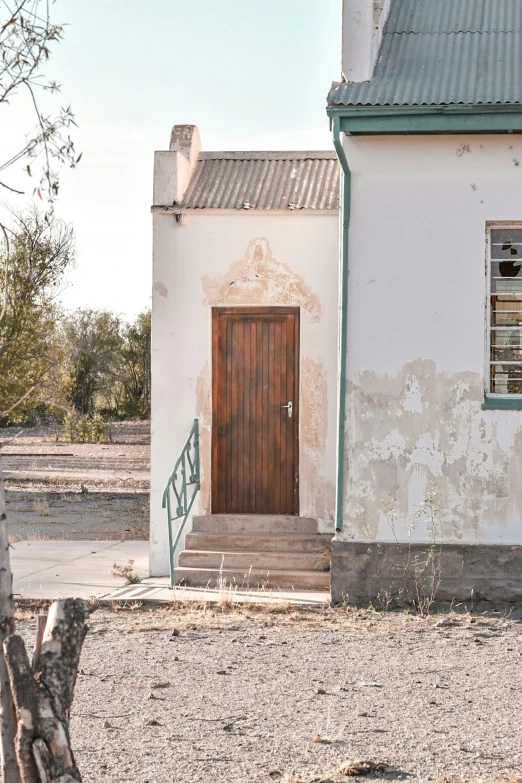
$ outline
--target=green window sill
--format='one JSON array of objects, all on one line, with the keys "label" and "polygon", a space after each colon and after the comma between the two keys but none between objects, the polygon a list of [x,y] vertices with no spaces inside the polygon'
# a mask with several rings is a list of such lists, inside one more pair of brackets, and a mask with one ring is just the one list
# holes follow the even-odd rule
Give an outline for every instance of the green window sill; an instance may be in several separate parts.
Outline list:
[{"label": "green window sill", "polygon": [[522,410],[522,398],[500,398],[486,397],[481,407],[484,410]]}]

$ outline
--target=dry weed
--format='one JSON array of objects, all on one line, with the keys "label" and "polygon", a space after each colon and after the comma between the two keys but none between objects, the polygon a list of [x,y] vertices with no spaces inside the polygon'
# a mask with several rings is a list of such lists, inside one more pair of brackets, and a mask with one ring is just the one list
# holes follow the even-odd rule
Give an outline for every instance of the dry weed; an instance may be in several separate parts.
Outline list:
[{"label": "dry weed", "polygon": [[14,608],[14,615],[16,620],[32,620],[37,613],[45,613],[53,602],[48,599],[44,599],[40,600],[36,599],[24,599],[21,601],[19,600],[15,601]]},{"label": "dry weed", "polygon": [[127,565],[121,565],[117,563],[114,563],[112,569],[112,575],[117,578],[121,578],[125,579],[125,583],[130,585],[135,584],[139,584],[142,580],[140,576],[134,572],[134,560],[130,558]]},{"label": "dry weed", "polygon": [[263,611],[269,614],[287,614],[294,608],[291,602],[287,600],[282,600],[259,605],[263,607]]},{"label": "dry weed", "polygon": [[114,612],[121,612],[122,609],[129,609],[134,613],[144,605],[141,601],[122,601],[112,600],[107,603],[107,608]]},{"label": "dry weed", "polygon": [[123,532],[130,533],[130,538],[136,540],[149,540],[149,531],[148,527],[137,525],[133,525]]},{"label": "dry weed", "polygon": [[[10,544],[15,544],[24,541],[45,541],[50,540],[50,536],[37,530],[31,530],[23,534],[10,534],[8,538]],[[64,535],[59,539],[57,539],[54,535],[52,540],[65,540],[67,539]]]},{"label": "dry weed", "polygon": [[331,547],[328,546],[320,553],[316,562],[315,566],[317,570],[327,571],[331,571]]},{"label": "dry weed", "polygon": [[35,513],[39,516],[47,517],[52,515],[52,511],[50,505],[46,499],[36,499],[33,504]]},{"label": "dry weed", "polygon": [[[333,783],[339,779],[339,776],[346,777],[366,776],[372,774],[389,772],[391,768],[387,764],[365,760],[354,760],[345,763],[340,767],[335,770],[323,773],[319,776],[315,775],[304,777],[300,775],[286,774],[281,779],[281,783]],[[319,737],[316,741],[324,741]]]},{"label": "dry weed", "polygon": [[124,610],[137,611],[143,607],[143,603],[139,601],[130,601],[132,602],[118,600],[114,600],[102,601],[98,603],[98,607],[102,607],[114,612],[119,612]]},{"label": "dry weed", "polygon": [[338,773],[347,777],[358,776],[362,776],[379,772],[387,772],[389,769],[389,765],[382,763],[364,760],[354,760],[346,763],[338,769]]},{"label": "dry weed", "polygon": [[217,605],[221,608],[233,608],[235,601],[237,587],[231,583],[223,573],[223,558],[219,574],[217,587],[218,591],[218,596]]}]

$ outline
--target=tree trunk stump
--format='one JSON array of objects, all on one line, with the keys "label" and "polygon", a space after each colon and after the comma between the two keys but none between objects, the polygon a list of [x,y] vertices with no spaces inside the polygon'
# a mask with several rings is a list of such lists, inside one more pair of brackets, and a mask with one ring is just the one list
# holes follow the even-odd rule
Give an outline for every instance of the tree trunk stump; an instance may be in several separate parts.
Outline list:
[{"label": "tree trunk stump", "polygon": [[38,639],[35,650],[34,673],[22,637],[15,634],[8,636],[3,645],[17,717],[16,752],[22,783],[80,783],[81,777],[75,762],[69,735],[69,714],[73,697],[82,645],[87,631],[88,606],[84,601],[77,599],[58,600],[51,606],[40,644]]}]

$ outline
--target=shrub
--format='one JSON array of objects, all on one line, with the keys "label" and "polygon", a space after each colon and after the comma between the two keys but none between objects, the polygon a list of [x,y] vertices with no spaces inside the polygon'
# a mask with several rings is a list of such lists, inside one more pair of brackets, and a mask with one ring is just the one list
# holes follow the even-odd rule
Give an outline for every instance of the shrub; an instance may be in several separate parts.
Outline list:
[{"label": "shrub", "polygon": [[74,443],[80,442],[87,443],[94,443],[107,442],[105,422],[100,414],[95,414],[91,417],[77,413],[76,411],[71,411],[66,416],[64,421],[65,437],[69,442]]}]

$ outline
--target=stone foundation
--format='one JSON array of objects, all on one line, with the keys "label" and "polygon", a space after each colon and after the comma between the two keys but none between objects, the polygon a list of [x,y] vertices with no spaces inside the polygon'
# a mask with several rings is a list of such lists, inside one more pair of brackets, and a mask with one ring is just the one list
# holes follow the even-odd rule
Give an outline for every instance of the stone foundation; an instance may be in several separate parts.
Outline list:
[{"label": "stone foundation", "polygon": [[522,545],[444,544],[432,548],[425,544],[368,543],[334,540],[332,544],[331,571],[331,593],[333,603],[364,604],[377,599],[380,603],[391,600],[406,604],[418,593],[421,597],[435,594],[438,602],[454,601],[472,603],[482,601],[522,601]]}]

